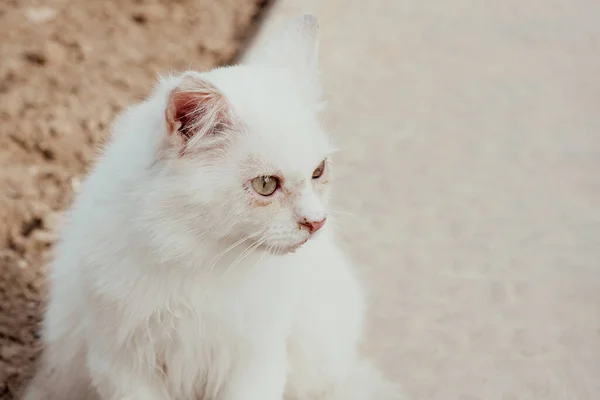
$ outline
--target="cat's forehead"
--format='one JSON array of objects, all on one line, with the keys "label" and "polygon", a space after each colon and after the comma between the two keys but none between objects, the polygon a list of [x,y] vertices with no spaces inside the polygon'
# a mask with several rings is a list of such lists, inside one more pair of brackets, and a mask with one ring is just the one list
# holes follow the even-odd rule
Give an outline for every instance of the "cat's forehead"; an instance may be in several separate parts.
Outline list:
[{"label": "cat's forehead", "polygon": [[271,174],[280,175],[291,181],[299,181],[307,178],[312,172],[330,153],[330,147],[317,141],[299,140],[292,135],[284,134],[279,135],[275,134],[271,135],[248,131],[237,144],[237,159],[250,169],[249,173],[260,174]]},{"label": "cat's forehead", "polygon": [[317,106],[313,100],[302,96],[302,85],[284,70],[246,67],[230,67],[212,71],[209,75],[210,79],[223,93],[234,112],[241,120],[249,125],[258,125],[269,122],[282,125],[287,124],[300,124],[307,123],[314,119]]},{"label": "cat's forehead", "polygon": [[290,159],[309,159],[313,157],[320,158],[331,150],[329,138],[324,131],[315,113],[310,109],[304,108],[300,105],[276,101],[269,106],[264,102],[265,107],[253,107],[245,110],[235,111],[241,115],[240,125],[244,131],[244,142],[250,150],[275,159],[281,158]]},{"label": "cat's forehead", "polygon": [[263,165],[269,165],[280,170],[283,174],[290,175],[311,172],[332,150],[332,145],[328,136],[323,130],[317,116],[317,106],[298,95],[299,89],[289,77],[276,71],[248,69],[222,71],[213,82],[222,89],[244,133],[240,139],[238,151],[240,155],[255,160]]},{"label": "cat's forehead", "polygon": [[256,119],[247,119],[244,123],[244,131],[236,141],[235,150],[237,160],[245,164],[251,174],[279,175],[289,181],[299,181],[307,178],[323,159],[329,156],[332,149],[327,136],[314,120],[304,119],[285,118],[281,115],[268,114]]}]

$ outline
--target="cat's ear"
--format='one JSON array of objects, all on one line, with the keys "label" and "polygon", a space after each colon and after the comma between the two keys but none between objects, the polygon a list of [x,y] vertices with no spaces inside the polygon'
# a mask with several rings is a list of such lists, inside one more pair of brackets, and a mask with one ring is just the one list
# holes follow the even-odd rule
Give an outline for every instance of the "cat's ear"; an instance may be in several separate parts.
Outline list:
[{"label": "cat's ear", "polygon": [[184,150],[204,141],[208,144],[218,142],[224,130],[230,123],[228,104],[224,96],[214,85],[200,77],[195,73],[186,73],[182,77],[178,86],[170,92],[165,113],[167,131],[172,140],[182,146],[182,155]]},{"label": "cat's ear", "polygon": [[285,68],[296,74],[297,79],[307,79],[312,80],[317,78],[318,72],[319,28],[316,16],[307,14],[286,21],[282,23],[268,36],[265,44],[250,54],[248,60],[250,64],[258,64],[269,65],[275,67]]}]

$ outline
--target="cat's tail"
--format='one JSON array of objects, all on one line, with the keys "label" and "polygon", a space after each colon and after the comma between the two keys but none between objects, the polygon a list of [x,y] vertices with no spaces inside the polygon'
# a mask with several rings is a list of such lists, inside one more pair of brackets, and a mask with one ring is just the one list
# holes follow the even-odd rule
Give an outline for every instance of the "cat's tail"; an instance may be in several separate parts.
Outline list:
[{"label": "cat's tail", "polygon": [[345,384],[336,393],[334,400],[407,400],[402,394],[400,388],[396,385],[390,382],[368,361],[359,361],[352,370]]}]

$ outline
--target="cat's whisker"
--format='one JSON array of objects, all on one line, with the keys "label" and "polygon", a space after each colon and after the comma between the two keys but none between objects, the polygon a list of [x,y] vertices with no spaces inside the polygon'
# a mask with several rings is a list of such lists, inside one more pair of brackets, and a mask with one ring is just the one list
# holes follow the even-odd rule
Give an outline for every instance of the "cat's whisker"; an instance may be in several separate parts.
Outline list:
[{"label": "cat's whisker", "polygon": [[336,232],[339,232],[342,241],[348,241],[352,236],[349,230],[343,227],[339,222],[334,220],[335,221],[331,221]]},{"label": "cat's whisker", "polygon": [[266,255],[270,253],[270,250],[272,246],[270,243],[266,248],[262,255],[259,259],[252,267],[252,269],[256,268],[258,264],[259,268],[259,272],[262,272],[264,264],[262,264],[262,262],[266,256]]},{"label": "cat's whisker", "polygon": [[236,247],[240,244],[247,240],[257,236],[261,234],[261,232],[259,231],[252,234],[247,235],[241,239],[235,242],[220,253],[216,256],[210,268],[209,269],[209,273],[211,273],[218,262],[224,255]]},{"label": "cat's whisker", "polygon": [[227,276],[240,261],[244,259],[246,254],[250,252],[256,247],[260,246],[261,242],[262,241],[256,241],[247,246],[238,256],[229,266],[225,271],[223,275],[225,277]]},{"label": "cat's whisker", "polygon": [[348,230],[342,226],[342,225],[339,221],[333,220],[329,222],[335,229],[340,231],[344,233],[348,233]]},{"label": "cat's whisker", "polygon": [[[329,215],[333,218],[329,219],[332,224],[333,222],[335,226],[341,229],[345,230],[347,229],[343,228],[349,226],[346,224],[351,223],[360,225],[364,225],[364,218],[359,217],[353,213],[345,211],[339,210],[334,210],[329,212]],[[345,217],[349,216],[353,220],[349,221],[345,218],[336,218],[338,216]]]},{"label": "cat's whisker", "polygon": [[226,276],[240,263],[259,247],[272,237],[273,236],[268,236],[252,244],[246,248],[230,266],[226,271],[224,275],[225,276]]},{"label": "cat's whisker", "polygon": [[339,210],[332,210],[328,212],[330,215],[335,216],[339,215],[340,216],[348,216],[352,217],[358,221],[360,222],[362,220],[355,214],[347,211]]}]

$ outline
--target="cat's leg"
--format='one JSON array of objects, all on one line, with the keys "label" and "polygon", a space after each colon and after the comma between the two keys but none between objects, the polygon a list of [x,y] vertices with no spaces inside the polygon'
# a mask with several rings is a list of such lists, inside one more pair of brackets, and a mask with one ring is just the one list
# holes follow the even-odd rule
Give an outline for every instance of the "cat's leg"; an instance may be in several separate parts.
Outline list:
[{"label": "cat's leg", "polygon": [[227,385],[224,396],[219,400],[282,400],[286,381],[287,371],[287,356],[284,342],[281,340],[276,342],[272,342],[256,348],[242,356],[239,363],[234,369],[232,379]]},{"label": "cat's leg", "polygon": [[91,384],[85,365],[85,356],[84,349],[80,347],[72,340],[68,343],[65,339],[52,343],[47,343],[36,373],[22,397],[25,400],[97,400],[97,395]]},{"label": "cat's leg", "polygon": [[44,360],[37,374],[23,396],[22,400],[169,400],[158,383],[161,378],[156,376],[132,373],[132,369],[117,362],[109,363],[110,356],[104,352],[100,357],[92,352],[87,358],[87,367],[84,354],[78,355],[77,364],[72,364],[73,368],[68,369],[57,367],[57,362],[51,363],[52,360]]},{"label": "cat's leg", "polygon": [[341,251],[332,244],[316,248],[311,258],[307,260],[303,284],[304,292],[294,316],[294,323],[289,343],[289,353],[290,373],[286,399],[301,400],[384,400],[397,398],[388,396],[388,386],[375,368],[365,361],[361,360],[357,350],[362,337],[365,306],[363,290],[351,266]]},{"label": "cat's leg", "polygon": [[318,400],[400,400],[406,398],[400,393],[400,388],[385,379],[377,368],[367,360],[361,359],[357,359],[351,367],[348,374],[345,379],[339,381],[335,387],[323,396],[318,398]]},{"label": "cat's leg", "polygon": [[92,382],[98,393],[101,400],[170,400],[167,394],[162,377],[147,366],[141,365],[135,369],[132,357],[136,357],[133,352],[123,351],[107,351],[106,347],[94,346],[88,350],[87,363]]},{"label": "cat's leg", "polygon": [[72,291],[68,280],[63,280],[54,285],[44,318],[42,332],[41,331],[43,350],[35,376],[27,388],[22,398],[26,400],[97,400],[97,395],[91,384],[85,361],[85,334],[81,322],[84,318],[84,313],[80,306],[82,302],[77,291]]}]

